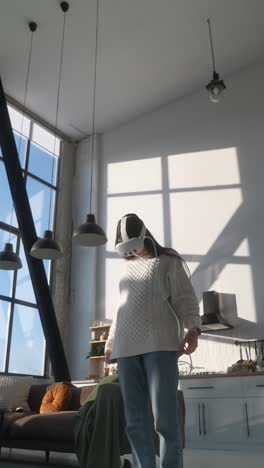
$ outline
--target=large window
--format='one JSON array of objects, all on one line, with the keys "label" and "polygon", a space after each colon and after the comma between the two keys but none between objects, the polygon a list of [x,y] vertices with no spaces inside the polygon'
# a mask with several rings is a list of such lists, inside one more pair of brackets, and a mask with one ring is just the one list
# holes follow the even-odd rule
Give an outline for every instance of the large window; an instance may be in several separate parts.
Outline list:
[{"label": "large window", "polygon": [[[16,272],[0,270],[0,373],[27,374],[38,376],[46,375],[47,362],[46,355],[46,346],[38,309],[25,256],[23,244],[19,231],[16,216],[12,206],[12,199],[0,147],[0,250],[3,250],[5,242],[12,242],[22,261],[23,268]],[[44,230],[49,228],[49,218],[53,224],[56,201],[60,140],[35,122],[24,116],[10,105],[9,112],[14,133],[15,139],[35,225],[38,236],[42,236]],[[49,261],[44,261],[48,281],[50,281],[50,274],[51,266]]]}]

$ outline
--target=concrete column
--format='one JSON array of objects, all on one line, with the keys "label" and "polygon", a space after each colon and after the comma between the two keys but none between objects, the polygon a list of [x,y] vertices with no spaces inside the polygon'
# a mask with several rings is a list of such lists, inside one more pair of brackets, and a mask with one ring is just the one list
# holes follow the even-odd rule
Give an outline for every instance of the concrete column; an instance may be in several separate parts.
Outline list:
[{"label": "concrete column", "polygon": [[[90,349],[89,341],[90,337],[89,328],[95,317],[96,281],[96,270],[97,248],[76,246],[73,244],[72,252],[71,289],[71,300],[69,334],[69,351],[70,355],[69,366],[71,370],[72,378],[77,380],[85,378],[89,372],[89,360],[85,359]],[[93,170],[92,213],[95,213],[97,220],[98,192],[98,135],[95,138],[95,146],[93,168],[91,167],[92,145],[91,137],[81,141],[77,148],[76,155],[76,168],[74,180],[73,199],[73,222],[74,228],[85,222],[86,216],[90,210],[90,194],[91,170]]]},{"label": "concrete column", "polygon": [[75,165],[75,145],[63,142],[61,150],[60,168],[59,172],[57,208],[55,226],[55,237],[63,250],[63,254],[62,258],[54,262],[53,269],[52,294],[56,316],[62,339],[67,359],[69,361],[68,339],[69,327],[70,293],[70,277],[72,245],[72,202],[73,184]]}]

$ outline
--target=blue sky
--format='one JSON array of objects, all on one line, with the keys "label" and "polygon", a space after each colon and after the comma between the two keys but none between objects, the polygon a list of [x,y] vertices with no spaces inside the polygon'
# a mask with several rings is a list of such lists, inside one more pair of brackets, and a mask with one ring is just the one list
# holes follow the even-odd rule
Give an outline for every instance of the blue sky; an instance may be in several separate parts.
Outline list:
[{"label": "blue sky", "polygon": [[[36,375],[42,375],[44,371],[45,341],[37,308],[24,305],[16,304],[14,309],[9,366],[8,371],[14,373],[26,373]],[[44,184],[28,175],[26,185],[34,221],[38,237],[42,236],[44,230],[49,229],[49,215],[50,197],[52,193],[52,215],[54,209],[55,195],[54,191]],[[42,147],[31,142],[28,165],[28,171],[34,175],[49,183],[56,184],[57,168],[57,158]],[[22,242],[21,241],[19,253],[23,266],[18,272],[15,294],[16,299],[36,304],[35,297],[30,278]],[[4,164],[0,159],[0,221],[7,224],[11,223],[12,201]],[[4,368],[10,313],[10,302],[0,299],[0,371],[4,372]],[[13,286],[14,272],[0,270],[0,296],[11,297]],[[19,134],[14,132],[22,168],[25,168],[25,163],[27,139],[22,137],[20,142]],[[4,244],[9,241],[9,233],[0,228],[0,250],[4,249]],[[17,243],[17,236],[12,234],[10,239],[16,249]],[[17,220],[14,212],[11,225],[17,227]],[[47,275],[50,267],[49,262],[44,261]]]}]

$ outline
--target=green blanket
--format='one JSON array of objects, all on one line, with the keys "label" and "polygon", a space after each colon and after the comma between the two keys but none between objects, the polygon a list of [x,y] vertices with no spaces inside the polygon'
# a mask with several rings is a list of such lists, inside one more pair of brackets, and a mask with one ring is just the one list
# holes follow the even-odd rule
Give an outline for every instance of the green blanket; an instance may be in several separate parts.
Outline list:
[{"label": "green blanket", "polygon": [[[119,383],[109,383],[98,387],[98,393],[95,401],[89,401],[82,406],[79,410],[76,417],[75,434],[75,449],[79,462],[81,468],[120,468],[120,455],[131,453],[131,448],[125,432],[125,421],[123,403],[121,395]],[[184,402],[182,392],[178,392],[178,395],[182,418],[181,419],[184,426]],[[157,455],[159,454],[159,443],[158,436],[153,428],[153,437]]]},{"label": "green blanket", "polygon": [[110,383],[99,387],[95,402],[88,401],[78,412],[75,428],[75,449],[81,468],[120,468],[120,455],[131,452],[125,433],[125,425],[123,405],[119,384],[117,383]]}]

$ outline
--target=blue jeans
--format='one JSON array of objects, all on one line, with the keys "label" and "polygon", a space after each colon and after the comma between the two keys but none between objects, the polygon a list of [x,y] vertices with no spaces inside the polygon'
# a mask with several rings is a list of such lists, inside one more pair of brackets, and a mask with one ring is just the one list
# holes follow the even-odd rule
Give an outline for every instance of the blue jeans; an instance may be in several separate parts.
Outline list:
[{"label": "blue jeans", "polygon": [[177,351],[160,351],[130,357],[118,358],[118,365],[119,380],[125,409],[127,435],[131,445],[134,464],[135,468],[155,468],[156,464],[149,410],[149,398],[150,398],[154,419],[155,429],[159,436],[160,442],[160,468],[183,468],[182,434],[177,397],[178,376]]}]

